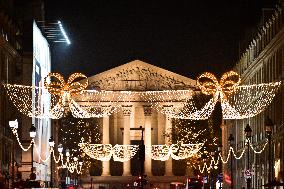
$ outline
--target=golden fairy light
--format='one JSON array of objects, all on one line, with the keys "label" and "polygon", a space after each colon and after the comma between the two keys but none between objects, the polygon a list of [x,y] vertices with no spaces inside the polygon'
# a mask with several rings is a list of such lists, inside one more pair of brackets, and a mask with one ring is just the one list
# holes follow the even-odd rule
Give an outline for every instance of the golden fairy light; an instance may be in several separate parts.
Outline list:
[{"label": "golden fairy light", "polygon": [[[200,89],[203,94],[208,95],[213,95],[213,98],[201,109],[200,113],[196,111],[196,118],[199,114],[202,120],[208,118],[212,112],[218,100],[220,100],[222,108],[223,119],[242,119],[255,116],[261,112],[270,104],[274,97],[277,91],[280,86],[281,82],[276,82],[260,84],[248,85],[239,86],[241,80],[239,76],[236,72],[231,71],[226,73],[221,77],[220,84],[213,74],[206,72],[200,75],[197,79],[197,85]],[[188,119],[192,119],[189,116]]]},{"label": "golden fairy light", "polygon": [[[117,145],[113,146],[110,144],[90,144],[86,142],[85,143],[83,139],[78,145],[82,151],[92,158],[102,161],[110,161],[112,155],[114,161],[118,161],[123,162],[128,161],[137,153],[139,145]],[[161,145],[145,145],[145,153],[151,158],[155,160],[165,161],[169,159],[170,155],[173,159],[178,160],[185,159],[191,157],[199,151],[202,147],[204,143],[198,143],[196,144],[183,144]]]},{"label": "golden fairy light", "polygon": [[[59,96],[61,98],[67,97],[68,98],[73,95],[80,94],[82,90],[86,89],[88,85],[88,81],[86,76],[84,74],[80,73],[73,73],[68,79],[66,83],[64,79],[64,78],[61,74],[53,72],[50,72],[44,79],[44,85],[45,87],[48,91],[51,94]],[[77,81],[74,81],[79,79],[82,80],[82,79],[86,79],[81,82]],[[52,81],[53,78],[58,81]]]},{"label": "golden fairy light", "polygon": [[10,100],[17,109],[23,114],[29,117],[44,118],[48,118],[57,119],[63,116],[63,110],[62,106],[58,104],[58,98],[54,95],[50,94],[45,88],[40,87],[30,86],[11,84],[3,84],[8,96]]},{"label": "golden fairy light", "polygon": [[240,76],[235,72],[234,71],[230,71],[225,73],[221,76],[220,83],[219,83],[217,79],[212,73],[206,72],[200,75],[197,79],[197,86],[200,88],[201,92],[207,95],[213,95],[217,92],[222,92],[226,94],[230,94],[234,92],[238,86],[240,84],[241,80]]},{"label": "golden fairy light", "polygon": [[86,90],[88,83],[87,77],[83,74],[79,73],[73,73],[66,82],[60,73],[49,73],[44,79],[44,88],[40,87],[18,85],[4,84],[4,86],[10,99],[20,112],[30,117],[58,119],[64,115],[64,111],[71,111],[74,117],[79,118],[105,117],[121,110],[122,105],[128,102],[137,101],[142,101],[151,104],[153,108],[171,118],[184,119],[201,120],[208,119],[214,109],[217,102],[220,101],[222,107],[223,119],[241,119],[255,116],[264,110],[272,101],[282,82],[275,82],[240,86],[241,79],[236,72],[231,71],[224,74],[221,78],[219,82],[213,74],[206,72],[200,75],[197,79],[197,85],[203,94],[213,96],[206,104],[198,108],[197,102],[207,102],[201,99],[201,94],[190,89],[186,90],[143,91],[139,92],[135,91],[108,91]]}]

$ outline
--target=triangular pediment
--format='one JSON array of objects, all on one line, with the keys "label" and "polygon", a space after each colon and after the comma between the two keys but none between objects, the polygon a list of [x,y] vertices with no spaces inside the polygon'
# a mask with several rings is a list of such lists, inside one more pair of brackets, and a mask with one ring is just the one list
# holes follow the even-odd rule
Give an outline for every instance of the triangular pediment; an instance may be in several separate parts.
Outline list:
[{"label": "triangular pediment", "polygon": [[161,90],[176,90],[187,89],[195,87],[196,81],[186,77],[180,75],[150,64],[144,62],[139,60],[135,60],[130,62],[106,71],[88,78],[89,82],[89,89],[95,89],[121,91],[127,90],[134,91]]}]

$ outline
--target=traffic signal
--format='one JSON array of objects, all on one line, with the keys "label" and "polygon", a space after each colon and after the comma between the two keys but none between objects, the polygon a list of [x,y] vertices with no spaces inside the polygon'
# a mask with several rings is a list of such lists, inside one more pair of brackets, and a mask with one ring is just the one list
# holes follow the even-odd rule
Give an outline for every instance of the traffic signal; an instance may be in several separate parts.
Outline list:
[{"label": "traffic signal", "polygon": [[139,156],[139,160],[143,160],[144,162],[145,158],[145,145],[144,144],[140,144],[139,147],[139,153],[138,151]]}]

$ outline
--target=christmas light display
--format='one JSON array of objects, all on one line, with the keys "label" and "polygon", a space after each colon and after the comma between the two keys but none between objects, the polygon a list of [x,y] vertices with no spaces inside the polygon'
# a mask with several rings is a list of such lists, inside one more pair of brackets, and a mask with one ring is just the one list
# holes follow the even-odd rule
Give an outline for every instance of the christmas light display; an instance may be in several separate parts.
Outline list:
[{"label": "christmas light display", "polygon": [[137,152],[139,148],[139,145],[120,145],[116,144],[113,148],[113,160],[116,161],[122,162],[129,161]]},{"label": "christmas light display", "polygon": [[145,146],[145,152],[151,159],[156,160],[164,161],[168,160],[171,154],[171,149],[169,145],[163,144],[165,145],[157,145]]},{"label": "christmas light display", "polygon": [[[44,85],[48,92],[61,98],[70,98],[70,96],[81,93],[81,91],[85,89],[88,85],[88,81],[86,76],[84,74],[80,73],[73,73],[68,79],[66,83],[62,74],[50,72],[44,79]],[[74,81],[79,79],[85,79],[82,83],[77,81],[77,82]],[[52,79],[56,80],[58,81],[52,81]]]},{"label": "christmas light display", "polygon": [[169,159],[169,157],[171,157],[176,160],[186,159],[187,158],[191,157],[197,153],[201,148],[203,145],[203,143],[198,143],[200,144],[173,144],[169,146],[170,145],[156,145],[146,146],[145,151],[145,152],[151,159],[156,160],[165,161]]},{"label": "christmas light display", "polygon": [[68,112],[64,117],[60,118],[60,127],[58,135],[58,140],[62,142],[62,146],[67,147],[71,150],[69,150],[70,156],[79,157],[80,155],[82,162],[83,160],[82,174],[88,174],[89,168],[92,166],[99,166],[98,161],[90,157],[84,152],[82,151],[78,145],[81,141],[82,138],[89,143],[101,143],[101,140],[102,134],[96,118],[88,118],[84,119],[78,118],[73,117],[72,113]]},{"label": "christmas light display", "polygon": [[[58,104],[58,98],[54,95],[50,94],[46,89],[39,87],[38,87],[19,85],[3,84],[6,91],[8,95],[10,100],[19,111],[25,115],[29,117],[44,118],[48,118],[57,119],[63,116],[63,110],[62,106]],[[43,101],[47,99],[50,99],[50,104],[48,105]]]},{"label": "christmas light display", "polygon": [[[175,90],[153,91],[134,92],[126,91],[107,91],[85,90],[89,84],[86,76],[80,73],[75,73],[70,76],[66,83],[63,76],[58,73],[50,73],[44,79],[44,84],[45,88],[17,85],[4,84],[4,85],[11,101],[22,113],[30,117],[47,118],[57,119],[63,116],[65,109],[70,110],[74,117],[81,118],[101,117],[108,116],[115,112],[119,111],[123,103],[133,100],[144,101],[150,103],[158,111],[172,118],[200,120],[208,119],[214,109],[216,103],[220,100],[223,112],[223,119],[241,119],[255,116],[264,110],[266,106],[270,104],[281,83],[282,82],[275,82],[263,84],[239,86],[241,80],[239,76],[236,72],[231,71],[224,74],[221,78],[219,83],[213,74],[206,72],[200,75],[197,79],[197,85],[203,94],[213,96],[203,107],[197,108],[196,101],[204,101],[198,98],[202,95],[192,90]],[[41,99],[50,98],[50,107],[45,107]],[[74,81],[79,79],[83,79],[80,81]]]},{"label": "christmas light display", "polygon": [[[227,155],[225,159],[220,153],[218,156],[217,160],[215,160],[215,157],[211,156],[210,155],[208,159],[210,159],[209,164],[205,164],[207,163],[205,161],[202,168],[199,164],[199,170],[202,174],[205,170],[209,171],[212,167],[214,168],[219,165],[219,161],[220,161],[224,164],[227,164],[230,158],[231,153],[231,151],[234,157],[234,158],[238,160],[242,158],[245,153],[245,152],[247,148],[243,148],[240,152],[238,152],[239,155],[236,154],[238,153],[232,148],[234,147],[230,147]],[[261,148],[261,149],[257,151],[256,149],[250,141],[250,147],[253,151],[255,154],[259,154],[263,152],[268,143],[268,141],[267,139]],[[247,140],[249,140],[248,138]]]},{"label": "christmas light display", "polygon": [[89,144],[85,143],[82,141],[83,142],[78,144],[78,145],[83,151],[84,152],[89,156],[94,159],[96,159],[102,161],[109,161],[111,159],[113,152],[112,145],[110,144]]},{"label": "christmas light display", "polygon": [[[78,144],[82,151],[92,158],[103,161],[110,161],[112,154],[114,161],[119,161],[121,162],[128,161],[137,153],[139,145],[120,145],[116,144],[113,148],[111,144],[93,144],[85,143],[83,139],[82,142]],[[170,155],[173,159],[178,160],[185,159],[190,157],[197,153],[200,149],[202,147],[203,143],[197,144],[173,144],[169,146],[167,145],[157,145],[145,146],[145,153],[151,158],[155,160],[165,161],[169,159]]]},{"label": "christmas light display", "polygon": [[222,98],[222,108],[225,109],[225,104],[230,104],[231,106],[227,105],[226,110],[227,111],[223,111],[224,120],[225,119],[242,119],[252,117],[260,113],[261,112],[270,104],[274,97],[281,84],[281,82],[274,82],[270,83],[267,83],[251,85],[238,86],[238,87],[234,93],[234,94],[229,95],[228,94],[226,98]]},{"label": "christmas light display", "polygon": [[66,154],[67,158],[66,157],[66,161],[64,164],[64,158],[62,152],[63,149],[59,149],[59,157],[57,158],[55,157],[54,148],[53,149],[54,143],[53,141],[53,145],[52,147],[51,145],[46,157],[42,157],[38,147],[37,146],[35,142],[34,138],[32,138],[30,143],[28,147],[26,148],[24,148],[18,136],[18,122],[17,120],[13,121],[9,121],[9,125],[12,130],[12,132],[15,136],[17,140],[19,145],[23,151],[28,151],[33,145],[38,156],[40,160],[40,162],[47,162],[51,157],[52,154],[53,156],[54,162],[58,164],[60,161],[61,159],[61,166],[58,167],[61,168],[66,168],[71,172],[73,173],[76,169],[77,171],[77,173],[80,174],[82,173],[82,167],[83,163],[82,161],[78,162],[78,157],[75,157],[74,155],[74,162],[70,161],[70,155],[69,150]]},{"label": "christmas light display", "polygon": [[[200,89],[203,94],[209,95],[213,95],[212,102],[207,104],[211,109],[215,107],[217,101],[220,99],[222,108],[223,115],[223,119],[242,119],[252,117],[258,114],[264,110],[266,106],[270,104],[281,83],[282,82],[274,82],[265,84],[251,85],[238,86],[241,80],[239,76],[236,72],[231,71],[226,73],[222,76],[219,84],[216,78],[213,74],[207,72],[200,75],[197,80],[197,85]],[[207,114],[201,117],[201,119],[207,119],[211,114]],[[189,116],[188,119],[192,119]]]},{"label": "christmas light display", "polygon": [[88,90],[84,90],[78,95],[74,95],[70,101],[69,106],[73,116],[78,118],[82,118],[101,117],[109,116],[113,113],[119,111],[123,103],[123,102],[127,101],[128,97],[130,93],[121,91],[104,91]]},{"label": "christmas light display", "polygon": [[128,161],[137,153],[139,145],[121,145],[115,144],[117,145],[113,146],[110,144],[93,144],[85,143],[83,139],[78,145],[82,151],[92,158],[95,159],[102,161],[109,161],[113,155],[113,160],[116,161],[123,162]]},{"label": "christmas light display", "polygon": [[191,157],[199,151],[202,147],[204,143],[200,143],[198,144],[172,144],[171,147],[171,157],[176,160],[186,159],[187,158]]}]

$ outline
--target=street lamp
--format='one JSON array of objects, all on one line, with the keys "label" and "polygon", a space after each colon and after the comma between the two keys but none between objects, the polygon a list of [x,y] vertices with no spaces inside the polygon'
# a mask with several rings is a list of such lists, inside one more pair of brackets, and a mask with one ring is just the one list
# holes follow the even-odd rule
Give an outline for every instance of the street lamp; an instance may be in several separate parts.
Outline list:
[{"label": "street lamp", "polygon": [[[247,124],[244,131],[246,136],[247,142],[247,171],[250,172],[249,155],[250,141],[252,130],[250,126],[248,125],[250,124]],[[247,189],[250,189],[251,187],[251,179],[249,175],[247,177]]]},{"label": "street lamp", "polygon": [[[51,171],[50,178],[50,186],[52,189],[53,185],[53,171],[52,160],[52,156],[50,159],[50,173]],[[52,150],[54,146],[55,143],[54,142],[53,136],[51,136],[49,140],[49,144],[51,152],[52,153],[54,153]],[[52,155],[51,153],[50,155]]]},{"label": "street lamp", "polygon": [[[201,158],[204,164],[208,164],[207,163],[207,158],[208,158],[206,154],[207,152],[208,151],[204,151],[201,155]],[[206,185],[209,184],[209,188],[210,188],[210,184],[208,183],[209,181],[209,177],[208,179],[209,175],[208,171],[207,170],[208,175],[207,173],[207,181],[208,181]],[[205,166],[206,165],[204,165],[204,166]]]},{"label": "street lamp", "polygon": [[58,148],[57,146],[58,150],[58,152],[61,154],[63,151],[63,145],[62,144],[58,144]]},{"label": "street lamp", "polygon": [[[13,156],[12,161],[12,167],[13,165],[12,170],[12,185],[14,185],[15,175],[14,170],[15,154],[15,145],[13,140],[12,147],[12,155],[13,153],[12,158]],[[17,131],[18,127],[18,123],[17,119],[14,121],[9,121],[9,125],[12,130],[12,131],[14,135]]]},{"label": "street lamp", "polygon": [[214,160],[215,156],[215,152],[213,151],[210,153],[211,157],[212,159],[213,157],[213,164],[211,165],[212,167],[211,166],[210,177],[210,188],[213,188],[214,186],[214,173],[213,172],[215,168],[215,161]]},{"label": "street lamp", "polygon": [[[223,176],[222,173],[222,165],[221,161],[218,161],[219,166],[218,164],[219,170],[220,171],[218,171],[220,175],[218,176],[221,176],[217,178],[219,178],[219,184],[220,182],[219,189],[223,188],[222,187],[222,183],[221,185],[222,182],[221,177]],[[218,155],[220,156],[220,160],[222,156],[222,147],[223,147],[221,143],[219,146],[218,144]]]},{"label": "street lamp", "polygon": [[272,164],[271,155],[271,143],[273,124],[272,120],[268,117],[267,117],[265,121],[265,128],[266,134],[268,141],[268,163],[269,161],[268,166],[268,188],[271,188],[272,176],[272,166],[271,162]]},{"label": "street lamp", "polygon": [[32,159],[31,166],[31,173],[30,178],[31,180],[35,180],[36,175],[33,173],[33,153],[34,143],[34,139],[36,135],[36,128],[33,123],[29,130],[30,137],[31,137],[33,141],[32,140],[31,153],[31,161]]},{"label": "street lamp", "polygon": [[69,185],[68,169],[69,164],[68,166],[70,153],[68,148],[67,147],[65,151],[66,159],[67,159],[66,162],[67,171],[66,176],[66,184]]},{"label": "street lamp", "polygon": [[233,171],[233,160],[232,155],[233,157],[233,150],[232,152],[231,148],[233,145],[234,139],[233,134],[230,134],[228,140],[230,147],[230,168],[231,182],[231,189],[235,188],[234,187]]}]

